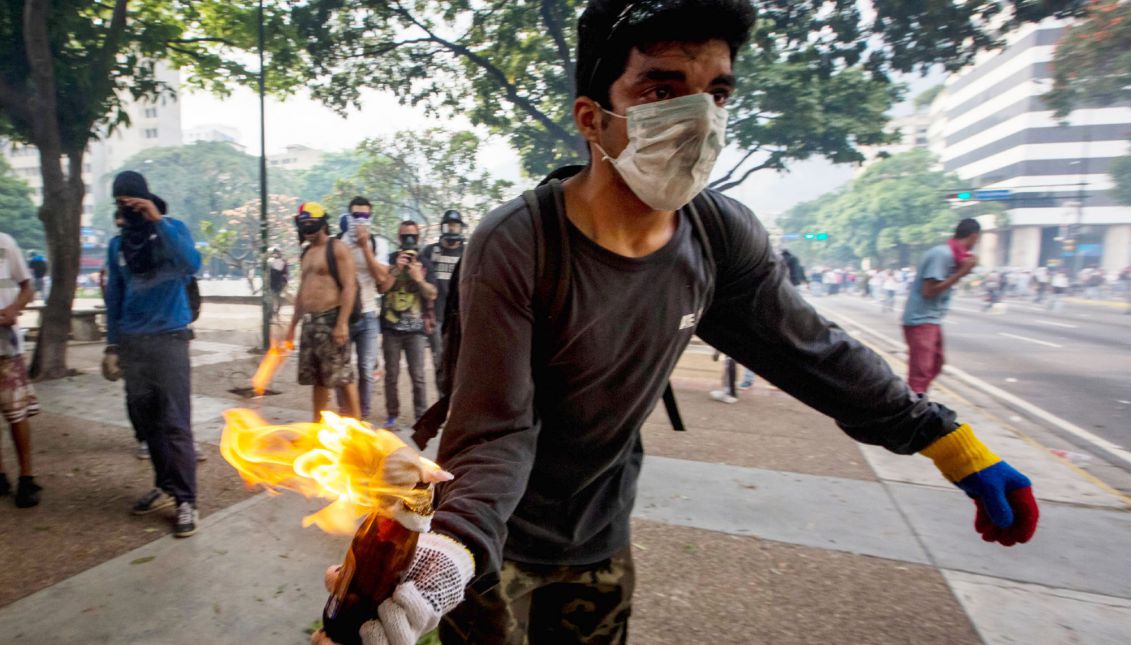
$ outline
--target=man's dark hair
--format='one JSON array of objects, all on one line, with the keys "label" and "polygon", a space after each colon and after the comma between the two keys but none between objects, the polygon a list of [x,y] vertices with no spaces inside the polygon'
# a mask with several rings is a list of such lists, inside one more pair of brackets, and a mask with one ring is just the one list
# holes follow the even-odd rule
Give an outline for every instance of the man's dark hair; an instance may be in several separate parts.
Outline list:
[{"label": "man's dark hair", "polygon": [[348,208],[352,209],[355,206],[367,206],[372,207],[371,202],[366,198],[362,196],[356,196],[348,203]]},{"label": "man's dark hair", "polygon": [[411,226],[416,227],[418,230],[420,227],[419,223],[411,219],[405,219],[398,224],[398,228],[405,226]]},{"label": "man's dark hair", "polygon": [[714,39],[722,40],[729,44],[732,63],[742,45],[748,40],[757,13],[749,0],[590,0],[578,22],[578,48],[576,70],[576,95],[589,97],[609,109],[609,87],[623,74],[630,50],[636,48],[643,51],[656,44],[666,42],[703,42]]},{"label": "man's dark hair", "polygon": [[955,230],[954,239],[963,239],[968,237],[973,234],[979,233],[981,229],[980,224],[974,218],[965,218],[959,222]]}]

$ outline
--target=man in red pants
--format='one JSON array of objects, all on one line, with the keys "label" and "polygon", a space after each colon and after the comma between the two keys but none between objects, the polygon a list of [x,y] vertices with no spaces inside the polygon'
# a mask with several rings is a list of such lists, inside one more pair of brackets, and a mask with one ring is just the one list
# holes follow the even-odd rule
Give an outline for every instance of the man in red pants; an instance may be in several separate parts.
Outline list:
[{"label": "man in red pants", "polygon": [[977,265],[977,257],[971,253],[979,238],[980,226],[976,220],[968,218],[959,222],[952,239],[927,251],[920,263],[914,282],[908,296],[903,317],[903,328],[909,351],[909,371],[907,383],[915,393],[924,394],[941,371],[944,361],[941,323],[949,308],[952,287]]}]

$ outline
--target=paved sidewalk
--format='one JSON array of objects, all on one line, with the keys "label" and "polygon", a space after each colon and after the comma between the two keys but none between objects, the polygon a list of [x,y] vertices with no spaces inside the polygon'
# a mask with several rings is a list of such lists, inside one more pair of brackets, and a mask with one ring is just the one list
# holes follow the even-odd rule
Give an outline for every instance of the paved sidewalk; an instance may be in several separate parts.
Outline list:
[{"label": "paved sidewalk", "polygon": [[[704,346],[694,345],[681,361],[673,379],[689,432],[672,432],[662,411],[654,412],[643,428],[646,457],[635,513],[633,545],[639,573],[631,640],[635,643],[1131,643],[1131,515],[1128,500],[1084,478],[1066,464],[994,423],[993,418],[950,401],[994,449],[1031,476],[1042,505],[1041,526],[1032,544],[1009,548],[983,543],[973,530],[973,505],[922,457],[901,457],[853,443],[828,420],[760,381],[733,406],[710,401],[706,392],[717,385],[722,367]],[[299,519],[317,506],[293,495],[271,496],[261,494],[206,517],[198,534],[187,541],[164,537],[0,608],[0,641],[18,643],[302,643],[324,600],[320,572],[341,557],[349,539],[300,528]],[[212,340],[194,345],[194,425],[200,441],[217,441],[219,412],[237,402],[223,394],[223,376],[243,377],[224,357],[247,358],[241,346]],[[40,385],[43,402],[57,413],[125,424],[119,391],[91,375]],[[306,392],[286,384],[283,396],[266,399],[264,412],[281,420],[305,418]]]}]

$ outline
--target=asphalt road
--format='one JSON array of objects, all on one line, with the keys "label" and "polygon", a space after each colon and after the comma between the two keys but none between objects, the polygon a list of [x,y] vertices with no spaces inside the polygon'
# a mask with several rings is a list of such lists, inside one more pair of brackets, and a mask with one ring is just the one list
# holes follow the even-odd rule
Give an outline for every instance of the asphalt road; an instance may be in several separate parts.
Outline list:
[{"label": "asphalt road", "polygon": [[[1123,308],[1113,303],[1066,302],[1057,313],[1025,300],[1008,299],[1004,313],[982,312],[982,302],[973,298],[956,297],[943,324],[946,362],[1124,448],[1131,449],[1131,315],[1123,315]],[[855,295],[839,295],[810,298],[816,307],[848,317],[860,325],[902,344],[902,298],[897,303],[894,312],[883,313],[878,301]]]}]

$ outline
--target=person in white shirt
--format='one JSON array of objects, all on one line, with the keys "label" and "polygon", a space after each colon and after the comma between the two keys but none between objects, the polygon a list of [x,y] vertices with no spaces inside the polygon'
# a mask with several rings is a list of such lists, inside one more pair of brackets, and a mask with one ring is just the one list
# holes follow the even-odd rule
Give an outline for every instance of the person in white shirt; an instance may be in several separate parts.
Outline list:
[{"label": "person in white shirt", "polygon": [[[361,418],[368,419],[371,412],[371,404],[375,383],[375,373],[378,361],[378,340],[381,334],[377,299],[378,293],[376,285],[385,281],[389,275],[388,266],[377,261],[376,239],[370,235],[369,227],[372,214],[372,206],[369,200],[361,196],[356,196],[350,201],[348,214],[342,217],[339,237],[350,249],[357,269],[358,295],[360,302],[361,319],[350,325],[350,340],[355,346],[358,364],[358,388]],[[339,402],[343,401],[342,392],[338,392]]]},{"label": "person in white shirt", "polygon": [[[18,322],[20,313],[34,297],[35,289],[22,252],[13,238],[8,234],[0,233],[0,410],[8,424],[18,457],[20,474],[14,503],[21,509],[38,505],[41,488],[35,483],[32,471],[29,417],[39,414],[39,404],[28,374],[22,352],[22,340]],[[11,485],[4,470],[3,462],[0,456],[0,497],[11,493]]]}]

